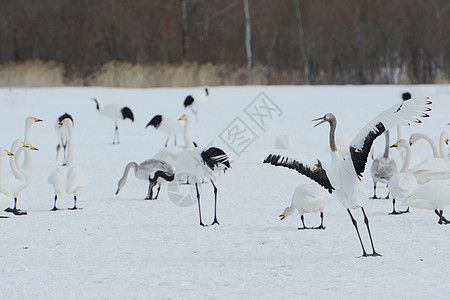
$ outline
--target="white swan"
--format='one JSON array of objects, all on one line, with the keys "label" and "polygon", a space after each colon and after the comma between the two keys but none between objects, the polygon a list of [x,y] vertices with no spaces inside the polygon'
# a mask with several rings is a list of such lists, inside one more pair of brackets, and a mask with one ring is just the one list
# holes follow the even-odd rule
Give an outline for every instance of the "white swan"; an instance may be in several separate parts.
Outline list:
[{"label": "white swan", "polygon": [[[21,154],[25,151],[25,157],[21,167],[22,170],[27,177],[28,178],[30,178],[32,173],[32,159],[31,150],[37,150],[36,148],[32,147],[19,147],[17,151],[17,153],[15,153],[15,160],[18,166],[19,166]],[[32,125],[39,122],[42,122],[43,120],[33,117],[30,116],[25,119],[25,134],[23,142],[27,145],[31,144],[30,137],[30,130]]]},{"label": "white swan", "polygon": [[14,154],[3,148],[0,148],[0,211],[2,211],[6,209],[10,204],[10,197],[3,192],[4,191],[5,191],[4,187],[2,170],[3,162],[3,157],[8,155],[9,156],[13,156]]},{"label": "white swan", "polygon": [[167,147],[169,140],[171,136],[174,136],[174,143],[176,146],[176,138],[177,134],[181,134],[183,131],[183,126],[184,124],[177,118],[170,116],[164,115],[155,115],[149,122],[146,126],[146,129],[148,126],[152,126],[157,130],[168,135],[168,137],[165,143],[165,147]]},{"label": "white swan", "polygon": [[186,97],[183,104],[186,109],[189,107],[195,116],[196,120],[198,120],[198,108],[208,99],[209,95],[209,87],[207,86],[205,87],[204,88],[204,92],[191,94]]},{"label": "white swan", "polygon": [[[108,118],[115,122],[115,127],[112,144],[120,144],[119,136],[118,121],[121,120],[130,119],[134,123],[134,116],[130,108],[128,107],[117,104],[106,104],[101,110],[97,98],[90,98],[95,101],[97,111],[102,115]],[[117,143],[116,140],[116,135],[117,137]]]},{"label": "white swan", "polygon": [[405,211],[397,211],[395,207],[397,201],[395,200],[404,199],[412,193],[418,186],[416,178],[409,170],[411,159],[411,150],[408,140],[402,139],[393,145],[395,147],[402,147],[405,151],[405,159],[403,163],[402,169],[396,174],[392,176],[388,183],[388,189],[392,197],[393,211],[389,214],[394,215],[402,214],[409,211],[409,208]]},{"label": "white swan", "polygon": [[[375,250],[369,226],[369,221],[363,207],[368,204],[368,199],[367,194],[361,179],[373,141],[385,131],[398,124],[403,124],[408,125],[410,121],[420,122],[419,117],[429,117],[425,112],[431,110],[428,106],[431,102],[427,98],[418,98],[397,104],[381,113],[367,123],[359,132],[352,141],[350,148],[350,158],[345,160],[338,154],[335,139],[335,133],[337,122],[335,117],[332,113],[328,113],[324,116],[313,121],[321,121],[314,126],[317,126],[326,122],[330,124],[329,141],[332,159],[332,164],[324,168],[321,161],[313,157],[299,154],[293,157],[276,154],[270,154],[263,162],[277,166],[281,166],[293,169],[315,181],[324,187],[331,193],[335,194],[346,209],[356,230],[363,252],[362,256],[380,256]],[[367,229],[372,248],[372,254],[367,254],[364,247],[359,231],[356,220],[352,216],[350,209],[359,209],[362,211]]]},{"label": "white swan", "polygon": [[152,188],[153,188],[151,180],[155,175],[156,170],[162,171],[170,176],[174,176],[174,172],[171,166],[167,163],[163,161],[154,159],[150,159],[144,161],[138,165],[136,162],[129,162],[126,166],[122,177],[119,181],[117,190],[115,194],[117,195],[126,183],[129,171],[133,168],[136,178],[145,180],[149,182],[149,187],[147,195],[145,200],[157,200],[160,190],[162,181],[160,179],[156,196],[152,199]]},{"label": "white swan", "polygon": [[[385,137],[385,148],[383,156],[377,158],[373,161],[370,172],[373,180],[373,185],[374,195],[370,198],[375,199],[380,199],[376,195],[376,187],[378,182],[386,183],[387,184],[391,178],[397,171],[397,166],[394,160],[389,157],[390,140],[389,129],[384,133]],[[389,199],[389,193],[385,198],[385,199]]]},{"label": "white swan", "polygon": [[59,138],[60,141],[57,145],[56,150],[56,160],[58,160],[58,155],[61,148],[62,146],[63,150],[63,165],[66,164],[67,154],[67,150],[66,152],[67,147],[68,133],[67,126],[61,126],[62,122],[65,118],[69,118],[72,122],[74,125],[74,123],[73,119],[71,115],[67,113],[65,113],[59,117],[58,118],[56,122],[55,129]]},{"label": "white swan", "polygon": [[89,180],[87,175],[79,168],[75,165],[74,160],[73,147],[72,140],[73,132],[72,121],[67,118],[63,120],[61,126],[67,126],[68,134],[68,141],[67,146],[68,152],[66,165],[57,167],[55,171],[51,173],[48,179],[48,183],[53,185],[55,193],[53,211],[58,210],[56,206],[56,201],[61,198],[68,194],[74,194],[74,207],[69,209],[73,210],[77,209],[76,205],[77,197],[79,190],[84,186],[88,184]]},{"label": "white swan", "polygon": [[440,135],[439,144],[440,152],[440,156],[430,158],[425,160],[417,165],[411,169],[411,173],[415,176],[419,184],[423,184],[428,182],[432,180],[450,178],[450,163],[446,155],[444,147],[445,144],[448,144],[448,139],[446,131],[442,131]]},{"label": "white swan", "polygon": [[[292,196],[291,205],[285,209],[283,213],[279,216],[281,221],[282,220],[293,214],[296,209],[300,214],[303,227],[297,229],[326,229],[323,225],[323,212],[325,207],[327,203],[328,197],[326,190],[322,187],[315,183],[306,183],[298,186]],[[305,226],[304,217],[304,213],[312,213],[320,211],[321,224],[317,227],[309,227],[309,228]]]},{"label": "white swan", "polygon": [[450,204],[450,179],[443,179],[441,180],[435,180],[428,182],[414,190],[401,204],[402,206],[415,207],[421,209],[425,209],[434,210],[439,217],[438,224],[449,224],[450,222],[443,217],[443,212],[444,208]]},{"label": "white swan", "polygon": [[[29,185],[30,181],[30,177],[26,176],[24,171],[18,165],[16,161],[17,156],[15,155],[10,157],[10,164],[11,172],[3,176],[3,188],[2,192],[10,197],[14,200],[14,204],[13,208],[7,208],[6,211],[11,212],[17,215],[27,215],[26,211],[23,211],[17,208],[18,194],[23,190]],[[17,139],[13,142],[10,153],[17,153],[18,149],[31,147],[27,145],[22,141]],[[31,148],[37,150],[37,149],[33,147]]]}]

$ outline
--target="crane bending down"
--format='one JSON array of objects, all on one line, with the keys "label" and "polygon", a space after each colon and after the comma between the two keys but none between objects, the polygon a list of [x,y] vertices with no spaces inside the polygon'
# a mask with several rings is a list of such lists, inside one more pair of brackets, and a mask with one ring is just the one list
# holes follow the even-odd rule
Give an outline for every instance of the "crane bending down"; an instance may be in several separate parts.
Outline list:
[{"label": "crane bending down", "polygon": [[[375,249],[369,225],[369,220],[365,212],[364,207],[368,202],[367,192],[364,187],[361,180],[366,165],[369,152],[374,140],[388,129],[399,124],[408,126],[412,122],[421,123],[420,118],[430,117],[426,112],[432,110],[428,107],[431,103],[428,97],[419,97],[397,104],[381,113],[365,125],[353,139],[349,147],[350,159],[343,160],[338,153],[335,138],[335,133],[337,122],[335,117],[331,112],[312,121],[321,121],[314,126],[315,127],[323,123],[330,123],[329,140],[332,159],[332,164],[324,168],[321,161],[316,158],[301,154],[293,155],[291,151],[289,155],[269,154],[263,162],[277,166],[281,166],[293,169],[315,181],[337,197],[347,210],[358,236],[362,249],[362,256],[380,256]],[[349,209],[361,209],[367,229],[372,249],[372,254],[367,253],[363,244],[357,222]]]},{"label": "crane bending down", "polygon": [[[121,189],[125,186],[128,176],[129,171],[134,168],[134,173],[137,178],[149,181],[149,187],[147,195],[145,200],[157,200],[161,187],[162,179],[158,181],[156,180],[152,183],[152,175],[156,177],[155,174],[156,171],[164,172],[168,177],[173,176],[175,172],[172,168],[168,163],[161,160],[153,159],[148,159],[139,164],[139,165],[135,162],[129,162],[126,166],[122,177],[119,181],[117,190],[115,194],[117,195]],[[152,197],[153,193],[152,190],[155,184],[159,182],[159,184],[155,198]]]}]

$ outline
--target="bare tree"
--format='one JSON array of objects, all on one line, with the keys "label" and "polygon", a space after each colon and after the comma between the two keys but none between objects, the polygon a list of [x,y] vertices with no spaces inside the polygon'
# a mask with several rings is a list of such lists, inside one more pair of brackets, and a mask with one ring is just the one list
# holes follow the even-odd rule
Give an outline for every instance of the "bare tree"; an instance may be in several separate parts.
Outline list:
[{"label": "bare tree", "polygon": [[250,20],[249,5],[248,0],[243,0],[244,2],[244,12],[245,18],[246,38],[246,43],[247,65],[247,78],[248,82],[251,82],[252,64],[252,60],[251,39],[251,25]]}]

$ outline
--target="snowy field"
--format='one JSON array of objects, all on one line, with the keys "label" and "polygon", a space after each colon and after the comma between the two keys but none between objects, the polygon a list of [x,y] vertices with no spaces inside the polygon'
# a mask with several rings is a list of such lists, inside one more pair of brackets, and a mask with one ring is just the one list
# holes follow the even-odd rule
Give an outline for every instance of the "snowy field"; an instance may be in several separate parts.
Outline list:
[{"label": "snowy field", "polygon": [[[130,175],[124,188],[116,196],[117,183],[129,161],[141,162],[152,157],[164,146],[166,136],[145,126],[156,113],[179,116],[186,112],[182,104],[187,94],[201,90],[200,88],[146,89],[76,88],[0,89],[1,127],[0,145],[8,149],[16,138],[24,139],[24,120],[29,115],[45,120],[31,127],[31,143],[41,151],[33,153],[33,174],[30,186],[19,195],[18,207],[29,212],[25,215],[0,219],[0,273],[1,299],[250,299],[299,298],[384,299],[388,298],[419,299],[449,296],[450,284],[445,274],[450,264],[450,226],[439,225],[435,212],[411,208],[411,213],[391,217],[391,200],[371,200],[366,208],[376,248],[382,257],[359,258],[361,251],[357,236],[346,211],[339,201],[331,195],[325,212],[325,230],[299,231],[300,219],[297,213],[280,222],[278,215],[288,206],[296,186],[310,180],[294,171],[263,164],[254,154],[259,149],[273,148],[277,135],[288,134],[293,138],[296,150],[329,161],[327,124],[314,128],[312,120],[332,111],[338,118],[337,138],[353,137],[367,121],[399,101],[403,92],[408,90],[414,96],[428,96],[433,100],[431,118],[403,129],[404,138],[415,132],[428,133],[435,141],[450,121],[450,85],[410,86],[294,86],[210,87],[210,100],[199,109],[199,122],[191,115],[191,138],[200,145],[215,145],[226,151],[232,160],[232,169],[215,179],[218,190],[218,226],[199,227],[197,206],[193,203],[190,185],[164,184],[158,201],[144,201],[148,184]],[[53,212],[53,187],[47,183],[47,177],[57,167],[55,119],[66,111],[74,117],[74,147],[76,164],[89,175],[90,182],[79,194],[77,211],[63,210]],[[97,97],[101,106],[108,103],[119,103],[131,107],[136,122],[120,122],[120,145],[112,145],[114,122],[97,114],[92,97]],[[210,183],[202,184],[203,221],[209,225],[213,219],[213,193]],[[430,157],[432,152],[424,140],[412,147],[422,157]],[[372,192],[369,160],[363,180],[370,196]],[[319,226],[318,213],[305,215],[307,226]],[[252,113],[263,98],[271,110],[260,109],[261,118]],[[360,211],[354,211],[364,239],[367,235]],[[73,206],[72,198],[68,196],[57,203],[61,209]],[[375,140],[376,154],[382,154],[384,138]],[[9,159],[3,158],[3,173],[9,172]],[[388,190],[379,184],[379,196],[385,196]],[[396,139],[395,129],[390,138]],[[245,147],[246,153],[238,155]]]}]

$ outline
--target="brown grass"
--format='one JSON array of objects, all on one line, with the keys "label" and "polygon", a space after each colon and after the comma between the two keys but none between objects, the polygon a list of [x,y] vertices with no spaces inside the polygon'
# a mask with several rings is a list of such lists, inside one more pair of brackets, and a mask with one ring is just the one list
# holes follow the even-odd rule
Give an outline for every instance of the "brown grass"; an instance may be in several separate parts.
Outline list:
[{"label": "brown grass", "polygon": [[[87,76],[82,76],[75,72],[65,69],[63,65],[55,62],[43,62],[35,59],[23,62],[17,63],[6,63],[0,66],[0,87],[42,87],[65,86],[94,86],[117,87],[136,88],[201,86],[208,85],[212,86],[233,85],[280,85],[305,84],[304,76],[299,70],[287,71],[281,71],[261,65],[253,67],[251,79],[247,79],[246,66],[189,63],[176,65],[168,64],[141,65],[114,61],[106,63],[96,71]],[[440,73],[435,79],[436,83],[448,82],[447,77]],[[400,78],[401,83],[407,83],[409,78]],[[327,84],[326,80],[320,84]]]}]

